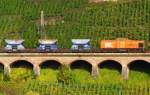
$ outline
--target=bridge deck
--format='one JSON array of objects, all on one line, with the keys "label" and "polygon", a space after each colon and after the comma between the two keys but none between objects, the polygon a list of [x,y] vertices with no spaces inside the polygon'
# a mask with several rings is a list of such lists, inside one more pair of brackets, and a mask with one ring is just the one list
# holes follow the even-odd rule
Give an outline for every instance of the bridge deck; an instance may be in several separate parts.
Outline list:
[{"label": "bridge deck", "polygon": [[3,56],[23,56],[21,57],[26,56],[102,56],[100,57],[109,56],[135,56],[133,57],[139,56],[143,56],[141,57],[145,56],[148,57],[146,56],[150,56],[150,53],[0,53],[1,58]]}]

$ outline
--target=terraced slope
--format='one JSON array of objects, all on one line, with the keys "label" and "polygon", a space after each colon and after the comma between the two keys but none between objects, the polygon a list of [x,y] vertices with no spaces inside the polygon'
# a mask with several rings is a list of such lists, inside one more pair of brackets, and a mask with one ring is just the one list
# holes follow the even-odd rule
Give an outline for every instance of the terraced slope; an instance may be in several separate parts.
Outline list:
[{"label": "terraced slope", "polygon": [[93,48],[98,48],[98,41],[102,39],[114,39],[118,37],[127,37],[131,39],[145,40],[147,43],[147,48],[149,48],[150,33],[150,0],[121,0],[117,2],[104,2],[97,4],[89,4],[87,0],[1,0],[0,3],[0,46],[3,47],[4,45],[4,39],[8,38],[12,39],[16,39],[21,38],[25,39],[25,46],[29,48],[35,48],[40,37],[40,11],[44,9],[45,17],[45,31],[47,35],[47,38],[54,38],[59,40],[58,44],[60,48],[69,48],[71,44],[71,38],[91,38],[91,44]]}]

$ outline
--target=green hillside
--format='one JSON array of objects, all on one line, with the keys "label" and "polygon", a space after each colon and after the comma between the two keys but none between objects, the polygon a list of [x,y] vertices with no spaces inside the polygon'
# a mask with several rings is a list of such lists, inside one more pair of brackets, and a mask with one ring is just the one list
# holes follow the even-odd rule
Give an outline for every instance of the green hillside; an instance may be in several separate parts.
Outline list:
[{"label": "green hillside", "polygon": [[120,0],[117,2],[102,2],[98,4],[89,4],[87,0],[0,0],[0,47],[4,47],[4,39],[16,39],[21,38],[25,39],[25,46],[29,48],[33,48],[37,47],[37,43],[40,36],[39,27],[40,29],[40,11],[42,10],[44,11],[46,23],[45,28],[46,33],[48,38],[53,38],[58,39],[59,48],[70,48],[72,38],[91,38],[91,44],[93,48],[98,48],[98,44],[99,40],[104,39],[114,39],[118,37],[127,37],[131,39],[146,40],[147,49],[150,45],[148,43],[150,39],[150,4],[150,0]]}]

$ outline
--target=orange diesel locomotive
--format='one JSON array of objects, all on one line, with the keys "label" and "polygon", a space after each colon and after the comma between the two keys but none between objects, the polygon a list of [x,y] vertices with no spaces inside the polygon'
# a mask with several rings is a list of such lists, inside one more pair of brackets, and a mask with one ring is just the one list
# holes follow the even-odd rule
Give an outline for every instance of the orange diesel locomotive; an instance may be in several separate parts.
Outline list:
[{"label": "orange diesel locomotive", "polygon": [[107,50],[107,52],[116,50],[118,52],[132,52],[137,51],[144,52],[144,47],[145,49],[144,45],[144,41],[142,40],[138,41],[140,40],[130,40],[127,38],[118,38],[115,40],[101,40],[100,43],[100,48],[106,50]]}]

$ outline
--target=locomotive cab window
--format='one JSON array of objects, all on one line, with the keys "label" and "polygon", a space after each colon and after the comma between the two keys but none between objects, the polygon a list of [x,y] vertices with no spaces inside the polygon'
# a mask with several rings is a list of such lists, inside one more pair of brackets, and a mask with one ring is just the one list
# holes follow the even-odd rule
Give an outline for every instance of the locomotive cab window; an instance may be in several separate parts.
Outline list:
[{"label": "locomotive cab window", "polygon": [[143,48],[144,46],[144,44],[143,43],[139,43],[139,48]]}]

